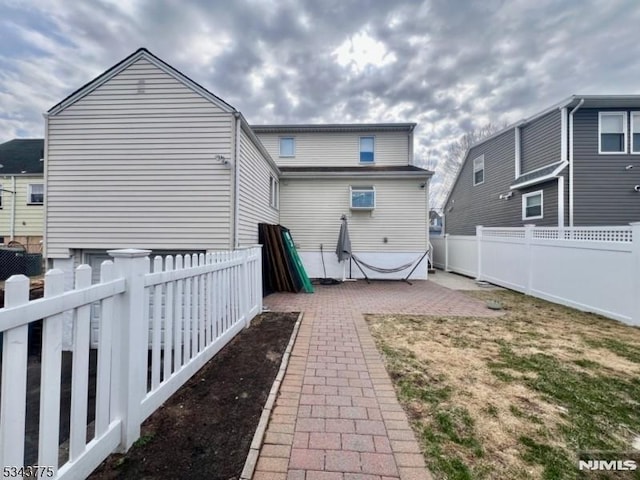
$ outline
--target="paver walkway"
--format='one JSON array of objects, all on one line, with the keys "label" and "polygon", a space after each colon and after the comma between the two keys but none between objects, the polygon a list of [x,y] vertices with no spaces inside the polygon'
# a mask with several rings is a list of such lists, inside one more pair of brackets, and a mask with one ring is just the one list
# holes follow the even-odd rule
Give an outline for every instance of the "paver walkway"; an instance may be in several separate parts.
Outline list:
[{"label": "paver walkway", "polygon": [[420,281],[411,286],[400,282],[348,283],[338,286],[318,286],[315,295],[274,294],[265,299],[266,306],[275,311],[304,311],[304,316],[269,424],[253,478],[259,480],[369,480],[399,478],[403,480],[425,480],[431,478],[405,413],[397,401],[394,389],[363,317],[363,313],[408,313],[432,315],[455,315],[494,316],[483,303],[430,282]]}]

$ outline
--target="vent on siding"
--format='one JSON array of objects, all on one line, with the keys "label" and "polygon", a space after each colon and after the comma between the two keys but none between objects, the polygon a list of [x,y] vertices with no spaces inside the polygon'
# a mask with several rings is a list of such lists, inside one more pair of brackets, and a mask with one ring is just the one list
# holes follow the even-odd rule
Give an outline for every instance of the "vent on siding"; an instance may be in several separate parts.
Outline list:
[{"label": "vent on siding", "polygon": [[140,95],[141,94],[145,93],[145,79],[139,79],[138,82],[138,86],[137,91]]}]

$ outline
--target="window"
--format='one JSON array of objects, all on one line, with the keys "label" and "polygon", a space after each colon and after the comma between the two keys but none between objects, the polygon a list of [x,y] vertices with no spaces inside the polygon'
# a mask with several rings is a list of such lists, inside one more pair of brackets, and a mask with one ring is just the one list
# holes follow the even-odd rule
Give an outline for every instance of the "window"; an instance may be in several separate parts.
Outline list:
[{"label": "window", "polygon": [[360,137],[360,163],[374,163],[374,137],[368,136],[370,137]]},{"label": "window", "polygon": [[270,206],[276,209],[280,208],[279,207],[279,183],[275,177],[271,176],[270,179],[269,193],[270,199]]},{"label": "window", "polygon": [[599,112],[599,153],[615,154],[626,153],[627,135],[627,116],[626,112]]},{"label": "window", "polygon": [[632,112],[631,115],[631,153],[640,154],[640,112]]},{"label": "window", "polygon": [[293,137],[280,137],[280,144],[279,157],[295,157],[295,141]]},{"label": "window", "polygon": [[473,162],[473,186],[478,185],[484,183],[484,154],[482,156],[475,158]]},{"label": "window", "polygon": [[525,220],[538,219],[543,218],[543,190],[534,192],[522,195],[522,219]]},{"label": "window", "polygon": [[44,198],[44,184],[29,184],[28,189],[28,204],[43,204]]},{"label": "window", "polygon": [[376,204],[376,200],[375,189],[373,186],[361,186],[355,187],[351,186],[351,209],[371,210],[375,208]]}]

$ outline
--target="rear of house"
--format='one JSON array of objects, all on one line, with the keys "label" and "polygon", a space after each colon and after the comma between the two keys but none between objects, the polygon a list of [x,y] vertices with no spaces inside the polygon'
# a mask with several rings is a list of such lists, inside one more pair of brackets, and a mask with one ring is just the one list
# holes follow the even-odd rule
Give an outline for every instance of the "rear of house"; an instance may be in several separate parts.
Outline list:
[{"label": "rear of house", "polygon": [[278,211],[270,205],[269,192],[271,179],[279,175],[278,168],[257,139],[240,113],[231,106],[146,50],[140,49],[53,107],[46,116],[46,254],[54,265],[70,271],[74,264],[86,262],[95,266],[105,259],[107,250],[121,248],[146,248],[158,253],[187,253],[223,250],[257,243],[258,222],[277,223]]},{"label": "rear of house", "polygon": [[457,235],[475,235],[475,226],[496,227],[519,227],[529,224],[554,227],[623,225],[640,220],[640,194],[634,187],[640,184],[640,96],[573,96],[480,142],[469,149],[444,207],[446,233]]},{"label": "rear of house", "polygon": [[14,139],[0,145],[0,244],[7,244],[12,241],[19,242],[31,253],[38,253],[42,252],[43,228],[43,206],[44,202],[43,157],[44,143],[42,139]]},{"label": "rear of house", "polygon": [[[372,266],[390,268],[416,262],[428,248],[428,185],[431,173],[412,165],[414,124],[340,124],[336,125],[265,125],[252,127],[272,157],[276,159],[282,173],[280,181],[280,223],[290,229],[306,269],[311,277],[324,276],[362,278],[362,274],[354,263],[338,263],[335,252],[343,214],[347,218],[353,253]],[[365,269],[366,275],[376,278],[402,278],[408,274],[410,268],[389,275]],[[410,278],[426,278],[427,272],[426,261],[423,260]]]}]

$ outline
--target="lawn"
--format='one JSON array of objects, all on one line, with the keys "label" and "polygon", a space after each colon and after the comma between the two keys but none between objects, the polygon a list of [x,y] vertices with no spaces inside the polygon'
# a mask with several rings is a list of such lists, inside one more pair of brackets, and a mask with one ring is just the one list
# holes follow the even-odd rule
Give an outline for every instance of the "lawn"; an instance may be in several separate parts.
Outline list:
[{"label": "lawn", "polygon": [[[502,304],[505,314],[495,318],[371,315],[367,320],[396,388],[399,399],[408,413],[430,469],[436,479],[572,479],[578,477],[577,460],[579,452],[591,451],[628,452],[640,449],[640,329],[509,291],[465,292],[482,300],[496,300]],[[638,470],[625,477],[618,471],[614,477],[589,477],[594,478],[640,478]]]}]

